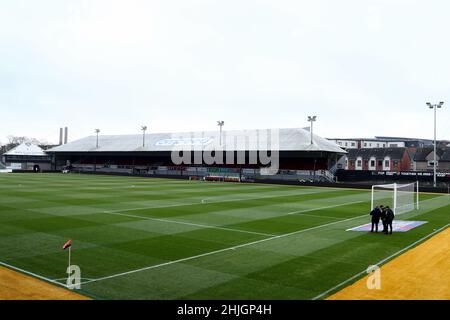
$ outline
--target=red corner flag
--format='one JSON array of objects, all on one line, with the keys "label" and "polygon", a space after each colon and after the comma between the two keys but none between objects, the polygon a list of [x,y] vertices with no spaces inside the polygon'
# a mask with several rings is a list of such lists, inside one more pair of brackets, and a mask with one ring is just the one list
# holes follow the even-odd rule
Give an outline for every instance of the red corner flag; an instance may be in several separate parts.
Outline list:
[{"label": "red corner flag", "polygon": [[62,249],[64,250],[70,247],[71,247],[72,243],[72,240],[69,240],[63,245]]}]

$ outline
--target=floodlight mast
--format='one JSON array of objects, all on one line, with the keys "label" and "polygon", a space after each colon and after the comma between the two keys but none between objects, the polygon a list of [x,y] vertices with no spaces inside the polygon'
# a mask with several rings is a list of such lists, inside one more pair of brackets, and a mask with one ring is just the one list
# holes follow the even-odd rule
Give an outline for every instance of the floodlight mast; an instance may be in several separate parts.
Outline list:
[{"label": "floodlight mast", "polygon": [[444,104],[444,102],[442,101],[437,104],[432,104],[429,102],[426,103],[427,105],[430,109],[434,109],[434,147],[433,174],[433,185],[436,189],[437,184],[437,180],[436,175],[437,175],[436,170],[437,172],[436,159],[437,158],[436,151],[436,110],[441,108]]},{"label": "floodlight mast", "polygon": [[224,121],[217,121],[217,125],[218,125],[220,129],[219,128],[220,132],[219,141],[220,141],[220,145],[222,145],[222,128],[224,125]]},{"label": "floodlight mast", "polygon": [[311,138],[310,144],[312,145],[313,143],[313,123],[317,120],[317,116],[308,116],[308,122],[311,122],[310,128]]},{"label": "floodlight mast", "polygon": [[147,126],[143,125],[145,126],[141,126],[141,130],[143,131],[143,147],[145,147],[145,133],[147,129]]},{"label": "floodlight mast", "polygon": [[96,137],[96,147],[98,150],[99,146],[99,137],[100,129],[95,129]]}]

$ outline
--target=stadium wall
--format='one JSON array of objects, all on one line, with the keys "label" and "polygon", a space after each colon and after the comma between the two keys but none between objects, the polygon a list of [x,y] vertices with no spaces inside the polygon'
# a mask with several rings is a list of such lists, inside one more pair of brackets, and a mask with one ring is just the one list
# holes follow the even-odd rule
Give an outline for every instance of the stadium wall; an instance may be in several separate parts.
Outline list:
[{"label": "stadium wall", "polygon": [[[371,190],[373,184],[379,182],[372,182],[368,181],[364,183],[348,182],[340,182],[336,183],[326,182],[311,182],[295,180],[267,179],[260,178],[262,179],[248,180],[242,181],[242,183],[259,183],[266,184],[285,185],[300,186],[323,187],[339,188],[358,189],[364,189]],[[80,172],[80,174],[100,175],[123,176],[129,176],[147,178],[162,178],[182,180],[189,180],[189,175],[154,175],[154,176],[134,174],[124,173],[100,172]],[[450,194],[449,186],[445,187],[439,187],[435,188],[420,184],[420,192],[440,193],[445,194]],[[54,172],[60,172],[58,171],[51,171]]]},{"label": "stadium wall", "polygon": [[[433,184],[433,172],[427,171],[403,171],[399,172],[381,171],[352,171],[339,169],[336,173],[337,180],[340,182],[349,183],[359,183],[359,182],[380,184],[381,183],[404,182],[408,182],[419,181],[422,185]],[[441,185],[444,189],[450,187],[450,172],[439,172],[437,175],[437,183]]]}]

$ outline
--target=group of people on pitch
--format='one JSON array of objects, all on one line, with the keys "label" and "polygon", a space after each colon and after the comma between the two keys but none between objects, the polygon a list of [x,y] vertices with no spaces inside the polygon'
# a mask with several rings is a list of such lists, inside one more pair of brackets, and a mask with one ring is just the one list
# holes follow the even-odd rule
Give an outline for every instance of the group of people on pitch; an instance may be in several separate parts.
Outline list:
[{"label": "group of people on pitch", "polygon": [[377,231],[378,233],[378,226],[380,219],[381,219],[383,226],[383,230],[382,232],[386,234],[392,234],[392,223],[394,219],[395,216],[393,211],[389,206],[385,206],[381,205],[380,206],[376,206],[370,213],[371,217],[371,232],[374,232],[374,228],[376,233]]}]

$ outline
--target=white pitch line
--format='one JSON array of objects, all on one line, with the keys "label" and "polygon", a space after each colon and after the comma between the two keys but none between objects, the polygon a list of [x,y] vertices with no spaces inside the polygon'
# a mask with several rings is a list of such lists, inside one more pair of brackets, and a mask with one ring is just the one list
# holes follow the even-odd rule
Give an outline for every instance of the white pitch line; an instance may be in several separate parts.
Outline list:
[{"label": "white pitch line", "polygon": [[[178,224],[194,226],[206,228],[217,229],[237,232],[253,234],[271,237],[275,236],[274,234],[270,234],[257,232],[238,229],[217,226],[187,222],[176,220],[157,218],[145,216],[134,215],[122,213],[120,213],[124,211],[107,211],[107,210],[102,213],[138,218],[149,220]],[[349,205],[363,202],[365,201],[358,201],[356,202],[352,202],[344,203],[336,205],[317,208],[307,209],[299,211],[292,212],[282,215],[290,215],[296,213],[302,213],[321,210],[331,208]],[[313,215],[301,214],[301,216],[306,216],[324,218],[329,218],[334,219],[341,220],[343,219],[335,217],[327,216],[323,216]]]},{"label": "white pitch line", "polygon": [[[419,244],[437,233],[441,232],[441,231],[450,226],[450,223],[438,229],[418,240],[406,247],[400,250],[375,264],[375,265],[379,266],[406,251]],[[313,298],[311,299],[313,300],[317,300],[323,297],[350,282],[356,279],[362,275],[367,273],[367,271],[363,270],[350,278],[329,289]]]},{"label": "white pitch line", "polygon": [[197,255],[176,260],[174,260],[163,263],[142,268],[125,272],[103,277],[81,283],[82,285],[85,284],[106,280],[139,272],[162,267],[178,263],[192,260],[211,255],[249,246],[285,237],[302,233],[321,228],[348,221],[364,217],[367,217],[367,214],[363,215],[329,223],[313,227],[275,236],[255,241],[221,249]]},{"label": "white pitch line", "polygon": [[351,202],[340,204],[327,206],[318,208],[308,209],[296,211],[290,212],[286,214],[290,215],[295,214],[300,214],[304,212],[318,211],[320,210],[332,208],[343,206],[346,206],[351,204],[362,203],[367,201],[354,201],[356,202]]},{"label": "white pitch line", "polygon": [[6,263],[0,261],[0,265],[28,275],[35,277],[39,279],[44,280],[51,283],[59,285],[65,288],[67,288],[67,286],[55,280],[53,280],[35,273],[22,269]]},{"label": "white pitch line", "polygon": [[271,237],[275,235],[272,234],[263,233],[257,232],[244,230],[224,227],[210,225],[193,223],[175,220],[164,219],[160,218],[156,218],[144,216],[125,214],[124,213],[107,211],[103,211],[103,213],[104,213],[123,216],[130,217],[139,218],[143,219],[163,222],[179,224],[193,226],[201,227],[204,228],[217,229],[236,232],[253,234]]},{"label": "white pitch line", "polygon": [[111,212],[124,212],[144,210],[154,209],[158,209],[176,207],[183,206],[200,205],[204,205],[220,203],[233,202],[253,200],[267,199],[284,197],[297,196],[317,194],[321,192],[305,192],[305,193],[282,195],[262,197],[258,197],[239,199],[228,199],[224,200],[210,201],[206,198],[207,202],[205,203],[198,202],[188,203],[182,203],[167,205],[160,206],[142,207],[108,211]]}]

